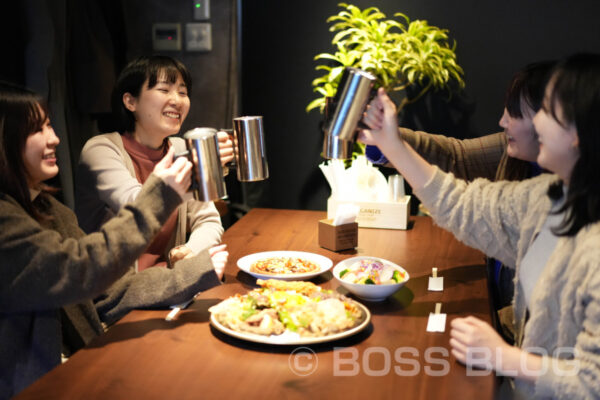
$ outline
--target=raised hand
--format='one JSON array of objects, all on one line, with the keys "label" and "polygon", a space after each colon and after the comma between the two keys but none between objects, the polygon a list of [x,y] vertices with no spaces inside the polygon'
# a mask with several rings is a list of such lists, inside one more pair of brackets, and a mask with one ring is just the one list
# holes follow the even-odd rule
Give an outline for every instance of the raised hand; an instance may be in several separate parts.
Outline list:
[{"label": "raised hand", "polygon": [[180,157],[173,162],[174,148],[170,147],[165,157],[156,164],[153,173],[163,180],[168,185],[172,188],[182,197],[185,195],[191,183],[191,176],[192,164],[184,157]]},{"label": "raised hand", "polygon": [[398,129],[397,110],[396,106],[382,87],[377,91],[377,95],[368,106],[363,116],[363,122],[371,129],[364,129],[359,132],[358,140],[366,144],[378,146],[385,155],[385,148],[391,145],[398,144]]},{"label": "raised hand", "polygon": [[218,146],[219,144],[220,160],[223,167],[234,158],[233,143],[228,134],[222,131],[217,132]]}]

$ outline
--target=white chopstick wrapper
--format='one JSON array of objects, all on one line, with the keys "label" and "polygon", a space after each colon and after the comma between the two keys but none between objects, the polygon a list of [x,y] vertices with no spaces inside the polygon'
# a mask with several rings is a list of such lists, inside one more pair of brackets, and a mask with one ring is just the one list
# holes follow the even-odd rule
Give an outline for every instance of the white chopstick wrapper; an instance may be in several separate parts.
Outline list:
[{"label": "white chopstick wrapper", "polygon": [[429,279],[428,284],[428,290],[431,291],[443,291],[443,277],[438,277],[437,274],[437,268],[432,268],[432,275]]},{"label": "white chopstick wrapper", "polygon": [[176,305],[170,306],[171,310],[167,315],[165,318],[166,321],[173,321],[181,309],[185,309],[190,305],[193,300],[193,299],[186,302]]},{"label": "white chopstick wrapper", "polygon": [[436,303],[435,309],[435,313],[430,313],[426,330],[429,332],[444,332],[445,330],[446,319],[447,315],[441,312],[441,303]]}]

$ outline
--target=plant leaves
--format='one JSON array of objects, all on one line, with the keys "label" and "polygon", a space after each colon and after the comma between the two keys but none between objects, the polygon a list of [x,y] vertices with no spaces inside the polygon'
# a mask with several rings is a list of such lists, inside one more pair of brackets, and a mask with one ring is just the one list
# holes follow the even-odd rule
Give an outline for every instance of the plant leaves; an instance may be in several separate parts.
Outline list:
[{"label": "plant leaves", "polygon": [[327,18],[327,23],[333,23],[328,30],[335,32],[332,42],[336,49],[335,54],[323,53],[316,55],[314,60],[328,60],[336,65],[319,65],[315,69],[326,71],[325,75],[311,81],[315,91],[324,97],[313,100],[307,107],[307,112],[317,107],[323,112],[326,96],[334,96],[345,67],[355,67],[373,73],[377,78],[376,87],[382,86],[388,90],[401,91],[410,86],[419,85],[420,92],[413,98],[404,98],[398,108],[399,113],[403,106],[417,100],[428,90],[432,88],[450,90],[454,87],[464,88],[463,70],[456,61],[456,41],[448,42],[448,30],[429,25],[426,20],[412,20],[406,15],[399,12],[394,14],[395,19],[388,19],[377,7],[370,7],[363,10],[351,4],[338,3],[342,10],[336,14]]}]

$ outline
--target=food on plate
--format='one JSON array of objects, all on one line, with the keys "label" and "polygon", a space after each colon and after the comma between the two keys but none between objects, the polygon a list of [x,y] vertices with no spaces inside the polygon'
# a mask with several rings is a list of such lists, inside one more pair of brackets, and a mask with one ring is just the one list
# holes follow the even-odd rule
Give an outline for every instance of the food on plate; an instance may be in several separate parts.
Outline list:
[{"label": "food on plate", "polygon": [[258,260],[251,264],[249,271],[264,274],[296,274],[313,272],[319,270],[319,265],[308,260],[296,257],[270,257]]},{"label": "food on plate", "polygon": [[287,331],[295,332],[304,337],[315,337],[324,336],[344,331],[360,324],[366,317],[356,302],[342,295],[330,290],[325,290],[320,287],[309,282],[266,280],[257,279],[257,283],[262,287],[253,290],[245,295],[237,294],[208,309],[219,323],[232,330],[240,332],[248,332],[266,336],[279,335]]},{"label": "food on plate", "polygon": [[362,284],[381,285],[401,283],[407,279],[406,273],[380,261],[371,259],[362,259],[357,261],[339,273],[339,278],[347,282],[357,284]]}]

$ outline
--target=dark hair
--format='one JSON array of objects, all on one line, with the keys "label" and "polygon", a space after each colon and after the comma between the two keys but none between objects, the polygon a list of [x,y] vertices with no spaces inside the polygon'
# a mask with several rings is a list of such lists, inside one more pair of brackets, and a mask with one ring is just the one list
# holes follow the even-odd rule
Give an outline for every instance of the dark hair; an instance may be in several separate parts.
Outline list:
[{"label": "dark hair", "polygon": [[[554,68],[549,83],[549,96],[543,104],[544,110],[553,116],[558,123],[565,127],[573,124],[576,130],[579,142],[578,148],[579,156],[571,173],[568,190],[564,204],[556,213],[565,212],[565,218],[561,225],[552,230],[558,235],[567,236],[574,236],[582,228],[589,224],[600,221],[600,158],[598,154],[600,147],[600,54],[577,54],[563,60]],[[549,190],[550,198],[556,198],[562,195],[562,181],[552,186]],[[558,116],[557,109],[559,105],[562,111],[562,116]]]},{"label": "dark hair", "polygon": [[[48,115],[48,108],[46,103],[40,95],[22,87],[9,83],[0,81],[0,192],[10,195],[31,215],[38,220],[45,219],[33,205],[27,181],[27,172],[23,158],[27,138],[31,134],[41,130]],[[37,189],[44,191],[53,191],[41,183]]]},{"label": "dark hair", "polygon": [[535,113],[541,108],[544,95],[544,90],[556,61],[543,61],[529,64],[515,74],[512,79],[505,94],[505,107],[512,118],[523,118],[523,110],[521,109],[522,99]]},{"label": "dark hair", "polygon": [[187,68],[179,61],[167,56],[142,56],[127,64],[120,74],[112,94],[112,110],[113,116],[117,125],[115,129],[121,133],[135,131],[135,118],[132,112],[127,109],[123,103],[123,94],[128,93],[138,98],[145,82],[148,81],[148,88],[153,88],[157,83],[159,78],[164,76],[168,83],[175,83],[180,75],[187,88],[188,95],[191,95],[192,85],[192,81],[191,76]]}]

